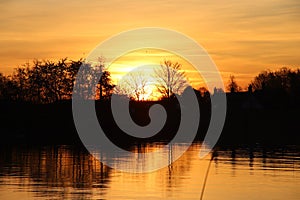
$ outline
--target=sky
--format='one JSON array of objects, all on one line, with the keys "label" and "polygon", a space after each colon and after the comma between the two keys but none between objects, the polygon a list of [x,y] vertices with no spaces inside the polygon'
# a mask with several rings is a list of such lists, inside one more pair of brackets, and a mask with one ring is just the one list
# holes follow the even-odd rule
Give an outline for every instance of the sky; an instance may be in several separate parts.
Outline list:
[{"label": "sky", "polygon": [[284,66],[295,68],[300,66],[300,0],[254,0],[250,1],[230,0],[226,1],[216,0],[187,0],[157,1],[136,0],[130,1],[112,0],[108,1],[98,0],[67,0],[63,1],[53,0],[0,0],[0,73],[11,74],[15,68],[34,59],[46,59],[55,60],[66,57],[73,59],[85,58],[96,46],[108,38],[123,31],[144,27],[161,27],[178,31],[192,38],[205,48],[216,64],[225,82],[231,74],[235,75],[237,82],[245,87],[255,75],[264,70],[269,69],[274,70]]},{"label": "sky", "polygon": [[142,49],[140,50],[132,51],[121,56],[114,60],[112,64],[106,68],[111,72],[113,72],[113,77],[117,80],[122,79],[124,73],[128,73],[129,76],[131,72],[138,71],[142,72],[155,75],[155,70],[159,70],[161,65],[164,65],[164,61],[172,61],[173,64],[180,63],[181,67],[185,73],[186,77],[190,83],[199,87],[205,84],[203,78],[196,70],[191,63],[190,63],[184,58],[167,51],[160,50],[154,49]]},{"label": "sky", "polygon": [[[134,90],[138,89],[134,86],[137,84],[142,85],[143,80],[147,79],[145,90],[145,94],[140,94],[140,99],[148,99],[157,100],[161,95],[156,88],[156,78],[160,77],[159,75],[162,69],[161,65],[165,66],[164,61],[172,61],[173,64],[178,63],[180,64],[180,71],[184,73],[184,80],[190,85],[194,88],[198,88],[203,87],[208,88],[206,81],[190,62],[184,58],[168,51],[159,50],[157,49],[148,48],[128,52],[114,60],[107,68],[111,73],[112,80],[114,80],[114,84],[118,85],[119,88],[126,89],[125,92],[132,90],[134,91],[129,93],[135,94]],[[211,83],[216,87],[219,85]],[[183,91],[177,91],[179,94]]]}]

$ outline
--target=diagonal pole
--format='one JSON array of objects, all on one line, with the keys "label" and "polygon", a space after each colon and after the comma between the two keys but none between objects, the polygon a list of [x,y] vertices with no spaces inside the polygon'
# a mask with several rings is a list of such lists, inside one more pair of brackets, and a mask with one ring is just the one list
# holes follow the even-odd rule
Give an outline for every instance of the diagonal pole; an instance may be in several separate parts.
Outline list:
[{"label": "diagonal pole", "polygon": [[210,160],[208,166],[205,176],[203,185],[201,193],[200,200],[204,199],[203,198],[204,193],[206,185],[209,172],[211,164],[215,156],[215,153],[213,152]]}]

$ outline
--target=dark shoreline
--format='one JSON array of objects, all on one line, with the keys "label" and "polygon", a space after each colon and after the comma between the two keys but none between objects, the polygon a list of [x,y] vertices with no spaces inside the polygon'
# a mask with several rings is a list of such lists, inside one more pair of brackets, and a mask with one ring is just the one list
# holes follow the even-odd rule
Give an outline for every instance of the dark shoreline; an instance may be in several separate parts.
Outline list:
[{"label": "dark shoreline", "polygon": [[[259,144],[281,145],[282,144],[300,144],[300,118],[297,113],[300,113],[300,106],[295,105],[273,104],[268,103],[260,104],[246,93],[242,94],[227,94],[227,116],[221,136],[218,142],[219,145]],[[81,144],[80,140],[73,121],[71,101],[62,101],[50,104],[34,104],[22,102],[5,102],[0,102],[1,137],[2,137],[0,144]],[[155,136],[145,139],[136,138],[123,133],[117,126],[114,121],[111,113],[109,101],[96,101],[96,108],[99,121],[107,136],[116,144],[125,148],[132,144],[148,142],[167,142],[171,140],[176,133],[180,119],[180,111],[176,100],[170,101],[146,102],[131,102],[129,106],[137,112],[131,114],[134,121],[140,125],[145,125],[149,123],[148,110],[151,105],[158,103],[162,105],[166,108],[168,115],[167,121],[163,129]],[[194,141],[203,141],[210,119],[210,103],[199,101],[201,118],[197,135]],[[259,94],[256,94],[255,98],[259,99]]]}]

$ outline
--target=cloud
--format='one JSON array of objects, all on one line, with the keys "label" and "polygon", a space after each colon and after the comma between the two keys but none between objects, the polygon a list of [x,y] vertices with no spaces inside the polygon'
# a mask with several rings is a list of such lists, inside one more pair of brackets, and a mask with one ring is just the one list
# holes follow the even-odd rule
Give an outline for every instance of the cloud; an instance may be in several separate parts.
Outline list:
[{"label": "cloud", "polygon": [[[194,39],[207,49],[221,71],[228,71],[238,74],[255,74],[267,67],[277,67],[282,65],[299,66],[300,60],[299,54],[300,50],[299,42],[300,38],[300,0],[254,0],[250,1],[230,0],[225,2],[218,0],[194,0],[152,1],[140,0],[126,1],[118,0],[104,1],[92,0],[88,1],[78,0],[67,1],[47,0],[42,1],[34,0],[23,1],[19,0],[5,1],[1,0],[0,5],[0,71],[10,72],[11,66],[15,67],[34,58],[57,58],[66,57],[79,58],[90,51],[98,44],[112,35],[125,30],[146,26],[155,26],[173,29],[186,34]],[[179,48],[185,48],[188,54],[193,55],[194,51],[181,44],[173,43]]]}]

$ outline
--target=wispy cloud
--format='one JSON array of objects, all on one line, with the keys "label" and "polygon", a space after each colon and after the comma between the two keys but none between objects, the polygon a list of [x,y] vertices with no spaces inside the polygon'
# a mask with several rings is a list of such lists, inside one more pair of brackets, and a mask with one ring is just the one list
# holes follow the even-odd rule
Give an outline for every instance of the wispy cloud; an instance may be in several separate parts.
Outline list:
[{"label": "wispy cloud", "polygon": [[[108,37],[121,31],[146,26],[153,26],[169,28],[182,32],[193,38],[207,49],[221,71],[229,71],[236,74],[254,74],[264,69],[286,65],[293,66],[299,66],[300,60],[299,54],[300,50],[300,0],[254,0],[250,1],[230,0],[225,2],[218,0],[186,0],[161,1],[155,0],[151,1],[141,0],[126,1],[120,0],[102,1],[94,0],[86,1],[82,0],[70,1],[46,0],[42,1],[34,0],[23,1],[19,0],[5,1],[1,0],[0,5],[0,71],[10,73],[13,68],[33,58],[45,59],[66,57],[79,58],[85,55],[99,43]],[[194,51],[179,44],[173,44],[185,49],[192,56]]]}]

